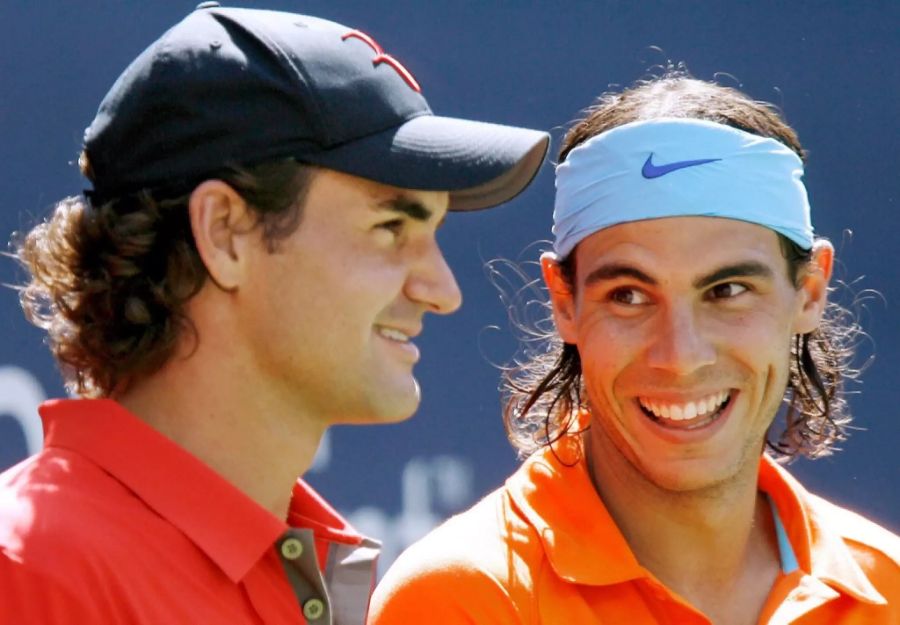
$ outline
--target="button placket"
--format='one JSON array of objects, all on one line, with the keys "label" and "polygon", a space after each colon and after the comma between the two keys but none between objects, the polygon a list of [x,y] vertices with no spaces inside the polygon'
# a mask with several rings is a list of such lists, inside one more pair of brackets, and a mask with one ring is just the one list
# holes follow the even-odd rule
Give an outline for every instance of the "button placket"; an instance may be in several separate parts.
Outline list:
[{"label": "button placket", "polygon": [[304,547],[302,541],[293,537],[289,537],[282,542],[280,549],[281,555],[288,560],[295,560],[301,557],[304,551]]},{"label": "button placket", "polygon": [[313,533],[308,529],[290,529],[276,546],[289,581],[304,618],[309,622],[318,625],[331,625],[333,621],[331,606],[325,581],[317,563]]},{"label": "button placket", "polygon": [[305,618],[311,621],[319,620],[325,612],[325,605],[319,598],[310,598],[303,605],[302,611]]}]

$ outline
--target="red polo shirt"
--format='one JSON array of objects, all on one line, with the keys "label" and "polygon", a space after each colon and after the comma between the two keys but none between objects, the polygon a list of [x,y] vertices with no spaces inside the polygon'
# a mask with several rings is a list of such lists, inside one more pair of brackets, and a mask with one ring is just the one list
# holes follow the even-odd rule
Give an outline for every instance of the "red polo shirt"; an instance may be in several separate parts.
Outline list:
[{"label": "red polo shirt", "polygon": [[[709,619],[641,566],[592,485],[585,462],[564,446],[572,439],[559,442],[564,462],[547,448],[533,454],[503,486],[469,510],[453,518],[404,553],[389,570],[373,595],[370,625],[489,623],[493,625],[610,624],[641,625],[710,625]],[[759,488],[769,496],[781,519],[797,565],[779,576],[762,611],[759,624],[900,625],[900,539],[879,526],[808,493],[788,473],[764,456],[759,469]]]},{"label": "red polo shirt", "polygon": [[359,535],[301,479],[295,484],[287,522],[272,515],[196,458],[110,400],[62,400],[45,403],[40,409],[45,431],[45,449],[0,475],[0,623],[103,624],[239,624],[364,623],[379,544]]}]

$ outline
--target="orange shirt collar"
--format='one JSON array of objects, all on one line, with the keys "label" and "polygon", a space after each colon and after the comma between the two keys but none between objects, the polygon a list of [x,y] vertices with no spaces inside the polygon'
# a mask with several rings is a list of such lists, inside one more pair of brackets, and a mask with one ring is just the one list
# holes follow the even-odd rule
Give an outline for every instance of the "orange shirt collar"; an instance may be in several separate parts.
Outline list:
[{"label": "orange shirt collar", "polygon": [[[554,444],[555,454],[547,447],[533,454],[507,482],[507,487],[515,504],[540,537],[549,563],[560,578],[576,583],[594,585],[608,585],[651,576],[638,562],[625,539],[594,489],[576,437],[570,436]],[[838,532],[829,527],[827,520],[816,515],[809,503],[811,496],[794,478],[767,456],[762,457],[759,474],[759,485],[774,501],[801,568],[807,574],[859,600],[872,603],[885,602],[856,562]]]},{"label": "orange shirt collar", "polygon": [[[259,505],[205,464],[113,401],[106,399],[88,400],[49,400],[38,409],[43,421],[46,447],[64,448],[79,454],[102,468],[140,498],[146,505],[181,531],[235,582],[240,581],[283,533],[288,529],[288,524]],[[301,479],[294,488],[288,519],[293,526],[312,528],[317,538],[358,545],[363,539]]]},{"label": "orange shirt collar", "polygon": [[836,589],[861,601],[876,604],[886,603],[884,597],[877,591],[856,561],[837,528],[823,514],[817,514],[813,496],[791,475],[768,456],[764,455],[761,460],[759,474],[759,489],[769,495],[775,504],[802,571]]},{"label": "orange shirt collar", "polygon": [[569,436],[553,444],[556,455],[547,447],[533,454],[507,482],[507,487],[514,502],[540,537],[549,563],[559,577],[570,582],[595,585],[608,585],[648,576],[648,572],[639,564],[625,539],[594,489],[583,460],[577,437]]}]

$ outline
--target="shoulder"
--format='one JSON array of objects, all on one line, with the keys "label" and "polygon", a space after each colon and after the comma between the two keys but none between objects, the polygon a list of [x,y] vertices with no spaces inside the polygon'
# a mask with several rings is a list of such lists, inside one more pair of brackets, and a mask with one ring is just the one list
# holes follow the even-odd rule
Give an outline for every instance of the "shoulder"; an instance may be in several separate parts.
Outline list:
[{"label": "shoulder", "polygon": [[826,519],[829,526],[839,533],[848,545],[862,549],[868,552],[877,553],[885,560],[892,562],[894,566],[900,567],[900,537],[877,523],[859,514],[835,504],[815,495],[810,495],[810,503],[819,519]]},{"label": "shoulder", "polygon": [[100,614],[93,610],[93,606],[83,601],[56,578],[46,575],[23,562],[16,554],[0,548],[0,594],[4,598],[0,603],[0,624],[27,623],[53,623],[59,625],[79,625],[83,623],[103,622]]},{"label": "shoulder", "polygon": [[31,594],[97,598],[97,588],[112,589],[122,577],[122,564],[134,560],[135,554],[146,552],[141,538],[151,527],[155,532],[160,520],[135,495],[114,478],[76,453],[61,449],[50,449],[42,452],[0,474],[0,552],[2,585],[17,584],[29,586]]},{"label": "shoulder", "polygon": [[5,549],[25,552],[30,549],[57,542],[61,545],[73,546],[77,542],[96,541],[100,544],[108,544],[117,537],[115,531],[110,535],[111,527],[122,527],[130,517],[145,510],[145,506],[135,495],[109,474],[76,453],[61,449],[43,451],[0,474],[0,543]]},{"label": "shoulder", "polygon": [[809,495],[809,503],[817,523],[826,526],[840,537],[856,562],[869,578],[890,601],[900,601],[900,536],[859,514],[814,495]]},{"label": "shoulder", "polygon": [[371,624],[386,625],[412,622],[453,623],[464,621],[500,623],[521,623],[522,602],[532,595],[531,579],[535,568],[541,565],[543,555],[538,538],[531,527],[519,516],[504,487],[493,492],[467,511],[450,519],[405,551],[392,566],[376,589],[372,599]]},{"label": "shoulder", "polygon": [[44,451],[24,461],[0,474],[0,587],[6,600],[0,602],[0,623],[25,622],[78,623],[98,618],[81,599],[85,573],[89,569],[83,556],[95,547],[79,548],[80,537],[92,524],[91,516],[85,514],[91,495],[90,491],[72,487],[72,475],[78,471],[79,457],[70,454]]}]

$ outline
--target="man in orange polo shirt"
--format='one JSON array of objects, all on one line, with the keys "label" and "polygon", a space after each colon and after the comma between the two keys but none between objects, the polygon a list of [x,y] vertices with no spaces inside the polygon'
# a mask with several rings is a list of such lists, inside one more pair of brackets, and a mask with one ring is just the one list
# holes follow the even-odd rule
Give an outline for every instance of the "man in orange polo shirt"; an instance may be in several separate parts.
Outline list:
[{"label": "man in orange polo shirt", "polygon": [[80,164],[93,189],[59,202],[49,218],[18,241],[18,258],[32,276],[20,293],[27,316],[42,328],[76,399],[49,402],[40,408],[46,434],[44,450],[0,475],[0,624],[364,624],[379,544],[358,534],[301,480],[326,428],[334,423],[379,423],[406,419],[418,408],[419,390],[412,370],[420,355],[413,342],[427,313],[450,314],[460,305],[460,292],[434,237],[448,210],[482,209],[511,199],[529,183],[543,160],[549,138],[543,132],[433,116],[414,77],[365,33],[314,17],[204,3],[143,52],[115,82],[86,133]]},{"label": "man in orange polo shirt", "polygon": [[853,332],[825,303],[834,254],[830,243],[814,235],[802,176],[804,153],[793,130],[769,107],[736,91],[673,72],[602,99],[565,137],[557,171],[553,250],[540,259],[555,322],[545,339],[507,378],[506,424],[512,441],[528,460],[503,486],[468,511],[448,521],[401,556],[374,593],[371,625],[418,623],[540,624],[729,624],[782,623],[875,624],[900,623],[900,538],[877,525],[808,493],[776,461],[797,456],[823,457],[844,437],[850,418],[840,392]]}]

